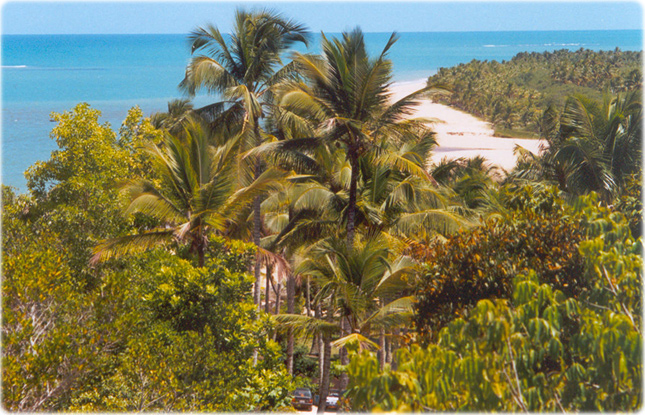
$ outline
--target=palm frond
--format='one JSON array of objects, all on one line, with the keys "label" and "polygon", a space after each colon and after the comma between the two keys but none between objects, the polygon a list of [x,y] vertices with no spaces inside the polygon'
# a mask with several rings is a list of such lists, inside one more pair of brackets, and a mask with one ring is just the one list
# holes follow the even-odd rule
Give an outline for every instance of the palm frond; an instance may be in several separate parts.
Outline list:
[{"label": "palm frond", "polygon": [[272,317],[276,322],[279,329],[283,329],[292,328],[296,334],[306,334],[321,333],[334,334],[340,332],[338,325],[333,322],[303,315],[289,314],[279,314]]},{"label": "palm frond", "polygon": [[151,182],[140,180],[127,183],[122,187],[122,192],[126,193],[130,198],[131,202],[124,211],[125,216],[136,212],[140,212],[170,222],[178,222],[185,219],[182,209],[160,192]]},{"label": "palm frond", "polygon": [[282,185],[281,182],[285,180],[289,174],[283,171],[275,169],[267,169],[256,179],[249,185],[235,192],[227,201],[224,207],[224,211],[231,212],[238,208],[242,205],[250,203],[256,196],[262,195],[272,190],[279,191]]},{"label": "palm frond", "polygon": [[329,205],[332,198],[336,195],[322,184],[315,183],[305,186],[304,187],[294,202],[294,208],[300,210],[314,210],[323,208]]},{"label": "palm frond", "polygon": [[411,93],[392,104],[380,115],[379,119],[381,124],[396,122],[402,120],[411,115],[413,110],[419,103],[419,99],[428,97],[439,94],[446,94],[450,93],[450,89],[447,86],[438,84],[432,84]]},{"label": "palm frond", "polygon": [[606,196],[612,193],[615,187],[615,182],[605,168],[601,159],[602,155],[598,151],[598,149],[592,146],[587,142],[583,140],[574,139],[568,141],[553,157],[565,167],[566,175],[567,189],[577,194],[593,191],[597,191],[602,193]]},{"label": "palm frond", "polygon": [[425,169],[423,164],[420,165],[417,160],[412,159],[409,154],[402,155],[396,152],[390,151],[385,151],[375,157],[373,160],[376,166],[387,167],[398,170],[405,173],[412,174],[416,176],[427,180],[431,182],[436,182]]},{"label": "palm frond", "polygon": [[292,270],[287,260],[283,256],[261,247],[257,247],[258,253],[260,256],[261,260],[264,264],[272,266],[276,272],[278,277],[278,281],[282,281],[288,274]]},{"label": "palm frond", "polygon": [[304,73],[306,77],[313,80],[317,84],[324,84],[328,82],[328,71],[324,61],[319,56],[310,54],[302,54],[295,51],[292,55],[292,60],[298,64],[300,69]]},{"label": "palm frond", "polygon": [[303,138],[299,139],[285,140],[265,143],[250,150],[243,156],[248,157],[260,157],[271,162],[275,165],[287,170],[294,170],[300,173],[308,173],[315,174],[320,173],[321,169],[317,161],[313,158],[302,151],[310,148],[314,148],[318,146],[320,142],[317,138]]},{"label": "palm frond", "polygon": [[375,351],[381,349],[378,345],[366,337],[358,333],[353,333],[332,342],[332,346],[338,348],[346,347],[347,345],[356,344],[358,345],[358,350],[364,350]]},{"label": "palm frond", "polygon": [[428,209],[420,211],[402,214],[394,225],[394,229],[406,235],[412,235],[421,230],[431,229],[444,234],[449,234],[463,227],[471,226],[470,222],[461,216],[454,214],[444,209]]},{"label": "palm frond", "polygon": [[382,306],[376,311],[363,321],[362,326],[367,326],[369,325],[386,328],[390,328],[399,325],[409,323],[411,317],[413,312],[413,308],[417,298],[413,296],[407,296],[405,297],[399,298],[387,304]]},{"label": "palm frond", "polygon": [[380,296],[399,293],[409,286],[406,277],[411,275],[416,272],[416,264],[410,257],[402,256],[399,259],[390,265],[390,269],[384,273],[382,277],[374,289],[374,292]]},{"label": "palm frond", "polygon": [[239,100],[243,103],[245,110],[245,122],[250,122],[258,119],[263,115],[262,108],[257,96],[251,91],[247,85],[243,84],[231,86],[224,90],[224,95],[227,99],[234,100]]},{"label": "palm frond", "polygon": [[206,88],[209,93],[221,93],[229,88],[234,87],[238,84],[233,75],[229,73],[226,67],[216,60],[207,56],[196,56],[190,62],[186,69],[186,75],[179,85],[180,89],[193,96],[202,88]]},{"label": "palm frond", "polygon": [[592,121],[590,112],[587,109],[579,97],[570,97],[567,101],[562,114],[560,118],[561,130],[565,132],[563,138],[567,138],[573,136],[591,139],[595,138],[593,121]]},{"label": "palm frond", "polygon": [[141,234],[124,236],[111,239],[102,242],[94,247],[90,264],[93,265],[106,261],[112,258],[121,257],[133,254],[147,251],[157,246],[161,243],[170,241],[175,233],[175,229],[160,229],[146,232]]}]

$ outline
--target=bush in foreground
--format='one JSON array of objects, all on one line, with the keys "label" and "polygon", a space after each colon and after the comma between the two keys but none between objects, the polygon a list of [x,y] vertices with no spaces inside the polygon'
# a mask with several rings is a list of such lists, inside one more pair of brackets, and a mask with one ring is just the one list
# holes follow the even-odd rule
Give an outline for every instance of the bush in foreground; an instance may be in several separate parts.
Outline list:
[{"label": "bush in foreground", "polygon": [[366,352],[353,356],[348,369],[350,377],[349,398],[354,410],[415,411],[632,411],[641,408],[642,347],[641,322],[642,244],[631,237],[627,222],[622,215],[597,207],[592,196],[575,208],[587,221],[587,240],[580,243],[579,250],[585,262],[583,277],[590,287],[574,298],[549,284],[541,283],[533,270],[522,273],[514,279],[511,299],[482,300],[462,317],[451,322],[440,331],[437,342],[425,348],[416,345],[399,351],[396,359],[397,370],[387,366],[380,372],[376,355]]}]

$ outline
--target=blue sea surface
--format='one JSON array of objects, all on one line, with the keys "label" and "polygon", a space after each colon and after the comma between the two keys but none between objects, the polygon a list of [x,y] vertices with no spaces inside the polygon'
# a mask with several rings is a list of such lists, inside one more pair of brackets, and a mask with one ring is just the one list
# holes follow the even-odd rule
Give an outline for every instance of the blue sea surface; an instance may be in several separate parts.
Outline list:
[{"label": "blue sea surface", "polygon": [[[166,110],[168,101],[183,96],[178,87],[190,57],[189,43],[186,35],[3,35],[1,48],[2,82],[2,183],[26,191],[25,170],[37,160],[47,160],[57,145],[48,135],[54,125],[50,121],[50,113],[72,109],[78,102],[87,102],[102,112],[102,119],[117,129],[130,108],[138,104],[146,115]],[[394,68],[394,79],[399,82],[425,79],[442,67],[448,67],[474,60],[508,60],[521,51],[539,52],[563,49],[576,50],[582,48],[594,50],[642,50],[642,31],[638,30],[616,31],[463,32],[444,32],[398,33],[399,39],[389,52]],[[365,33],[365,40],[372,55],[380,53],[391,33]],[[310,48],[298,47],[301,52],[320,53],[320,33],[312,36]],[[203,105],[214,99],[202,94],[195,99],[195,106]],[[325,36],[339,36],[332,33]]]}]

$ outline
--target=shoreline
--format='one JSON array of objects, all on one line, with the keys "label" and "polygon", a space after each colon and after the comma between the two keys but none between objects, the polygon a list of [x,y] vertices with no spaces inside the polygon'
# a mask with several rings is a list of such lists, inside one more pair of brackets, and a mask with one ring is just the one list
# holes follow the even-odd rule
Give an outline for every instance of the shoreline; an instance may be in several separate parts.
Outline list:
[{"label": "shoreline", "polygon": [[[435,103],[429,100],[423,100],[416,108],[411,117],[421,117],[435,119],[439,122],[432,123],[432,127],[436,134],[437,146],[433,151],[429,162],[438,163],[442,158],[454,159],[462,157],[467,158],[482,156],[491,163],[509,171],[515,166],[516,158],[513,152],[515,146],[519,145],[534,153],[539,152],[539,146],[545,141],[540,139],[510,138],[495,137],[491,124],[472,115],[443,104]],[[419,80],[394,83],[391,88],[393,100],[397,100],[425,86],[426,80]]]}]

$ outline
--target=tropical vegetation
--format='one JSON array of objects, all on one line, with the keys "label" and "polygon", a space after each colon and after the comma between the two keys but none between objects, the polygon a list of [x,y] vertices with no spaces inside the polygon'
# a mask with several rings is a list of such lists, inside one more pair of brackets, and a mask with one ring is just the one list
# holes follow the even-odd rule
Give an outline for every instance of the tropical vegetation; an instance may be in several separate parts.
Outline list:
[{"label": "tropical vegetation", "polygon": [[509,61],[484,61],[476,60],[450,68],[440,68],[437,73],[429,78],[428,83],[449,85],[453,92],[450,96],[437,97],[441,101],[478,116],[492,123],[499,135],[536,137],[543,129],[540,120],[542,112],[551,106],[560,111],[569,96],[581,94],[600,101],[603,93],[618,94],[642,89],[642,52],[622,51],[618,49],[611,51],[595,51],[584,49],[569,51],[564,49],[551,52],[526,52],[517,54]]},{"label": "tropical vegetation", "polygon": [[574,291],[563,281],[558,288],[549,282],[548,268],[559,267],[555,264],[537,272],[529,267],[516,269],[510,289],[503,293],[493,293],[458,315],[435,334],[436,340],[424,346],[417,343],[400,349],[392,365],[379,368],[376,358],[367,352],[355,354],[349,366],[351,383],[348,397],[356,410],[417,411],[580,411],[633,410],[641,407],[642,349],[641,297],[642,243],[631,237],[623,215],[597,206],[597,197],[589,196],[580,199],[565,211],[584,222],[584,240],[576,244],[584,262],[584,272],[570,271],[566,278],[583,280]]},{"label": "tropical vegetation", "polygon": [[[138,107],[132,108],[118,131],[100,121],[100,112],[83,103],[51,118],[57,123],[51,134],[58,147],[47,161],[35,163],[27,172],[28,193],[2,186],[2,403],[8,411],[214,412],[291,411],[291,393],[297,386],[313,389],[322,413],[330,389],[341,389],[344,409],[366,411],[634,411],[642,406],[642,194],[640,73],[629,69],[641,54],[585,51],[519,55],[507,64],[475,62],[439,72],[436,81],[457,80],[463,71],[495,69],[513,92],[522,89],[512,82],[534,76],[505,77],[507,65],[554,72],[567,81],[605,91],[605,95],[548,86],[566,99],[535,99],[530,112],[546,145],[536,154],[518,147],[516,167],[507,173],[479,157],[428,163],[436,143],[429,120],[409,117],[423,98],[462,100],[464,92],[513,98],[489,85],[452,83],[453,96],[433,83],[395,102],[392,93],[392,65],[387,53],[396,45],[396,33],[371,57],[359,27],[334,39],[322,34],[321,55],[289,51],[295,43],[309,44],[307,28],[272,11],[237,11],[230,36],[209,25],[190,34],[191,58],[179,86],[186,97],[169,102],[168,111],[145,117]],[[567,61],[576,67],[609,65],[606,72],[569,74]],[[214,102],[200,109],[191,104],[193,95],[206,92]],[[480,102],[483,112],[496,106]]]}]

